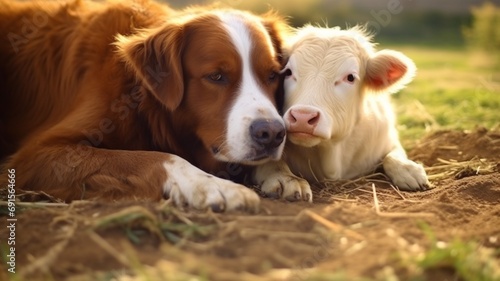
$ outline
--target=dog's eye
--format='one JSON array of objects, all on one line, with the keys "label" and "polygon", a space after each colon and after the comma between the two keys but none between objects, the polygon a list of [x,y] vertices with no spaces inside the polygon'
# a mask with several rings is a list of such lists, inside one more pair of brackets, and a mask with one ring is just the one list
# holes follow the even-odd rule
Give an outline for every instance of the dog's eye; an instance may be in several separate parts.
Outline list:
[{"label": "dog's eye", "polygon": [[225,76],[225,75],[220,72],[215,72],[208,75],[207,74],[207,79],[211,81],[211,82],[220,83],[225,83],[227,80]]},{"label": "dog's eye", "polygon": [[222,79],[222,74],[220,73],[214,73],[209,75],[210,80],[215,81],[221,81]]},{"label": "dog's eye", "polygon": [[268,78],[270,82],[274,82],[278,77],[278,73],[274,71],[272,71],[269,76]]}]

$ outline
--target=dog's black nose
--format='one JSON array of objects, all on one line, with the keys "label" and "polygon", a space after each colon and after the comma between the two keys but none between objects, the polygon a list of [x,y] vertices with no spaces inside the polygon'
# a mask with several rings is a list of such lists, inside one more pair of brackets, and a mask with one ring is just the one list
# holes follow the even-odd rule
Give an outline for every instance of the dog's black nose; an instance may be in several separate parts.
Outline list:
[{"label": "dog's black nose", "polygon": [[260,119],[253,122],[250,126],[250,134],[253,140],[258,144],[263,146],[263,148],[270,149],[278,147],[284,140],[286,134],[286,130],[282,122],[278,120],[270,120]]}]

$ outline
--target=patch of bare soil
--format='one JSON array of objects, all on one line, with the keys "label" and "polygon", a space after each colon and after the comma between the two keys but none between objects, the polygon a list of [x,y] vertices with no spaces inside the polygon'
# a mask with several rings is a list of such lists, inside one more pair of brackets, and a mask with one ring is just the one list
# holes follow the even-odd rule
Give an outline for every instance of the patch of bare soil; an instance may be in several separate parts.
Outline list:
[{"label": "patch of bare soil", "polygon": [[[260,213],[256,215],[241,213],[218,214],[201,212],[184,212],[171,207],[168,202],[154,203],[117,203],[75,202],[68,206],[35,207],[18,205],[16,231],[16,275],[7,273],[6,263],[2,261],[0,280],[72,280],[134,280],[133,276],[148,277],[140,280],[188,280],[190,276],[201,276],[207,280],[305,280],[315,274],[313,270],[332,273],[341,272],[345,279],[337,280],[355,280],[358,276],[376,280],[382,276],[398,276],[399,280],[405,280],[412,274],[411,268],[405,265],[405,257],[417,256],[431,247],[432,241],[425,229],[429,229],[438,241],[473,240],[485,248],[500,249],[500,132],[478,129],[472,132],[444,131],[435,133],[422,140],[409,154],[410,158],[425,163],[435,189],[416,193],[400,192],[391,187],[380,174],[352,182],[325,183],[322,187],[315,187],[315,203],[309,204],[263,199]],[[457,280],[453,269],[442,267],[424,273],[428,280]],[[4,226],[0,230],[2,257],[8,254],[6,240],[10,231]],[[7,218],[4,213],[0,220],[3,224]]]}]

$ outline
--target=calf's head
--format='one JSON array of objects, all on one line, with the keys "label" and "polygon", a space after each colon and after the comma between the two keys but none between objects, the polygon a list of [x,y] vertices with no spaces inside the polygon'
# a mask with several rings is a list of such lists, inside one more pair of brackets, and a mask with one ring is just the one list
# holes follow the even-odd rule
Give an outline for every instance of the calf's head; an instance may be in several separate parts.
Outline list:
[{"label": "calf's head", "polygon": [[284,118],[288,134],[288,139],[295,144],[308,147],[316,146],[326,140],[339,141],[349,135],[354,129],[363,111],[364,101],[368,95],[379,95],[385,93],[392,93],[400,89],[412,80],[415,73],[415,65],[411,60],[401,53],[390,50],[375,51],[371,39],[362,28],[356,27],[344,31],[337,28],[324,28],[307,26],[298,30],[290,44],[290,57],[283,71],[286,77],[284,83],[285,94],[284,107]]}]

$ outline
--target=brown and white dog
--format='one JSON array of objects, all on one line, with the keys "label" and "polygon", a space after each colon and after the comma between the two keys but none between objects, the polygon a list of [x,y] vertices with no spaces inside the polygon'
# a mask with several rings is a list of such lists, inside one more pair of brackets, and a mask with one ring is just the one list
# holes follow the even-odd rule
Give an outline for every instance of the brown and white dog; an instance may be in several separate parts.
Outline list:
[{"label": "brown and white dog", "polygon": [[298,30],[291,40],[289,60],[284,70],[286,76],[285,80],[284,117],[288,134],[283,162],[271,162],[257,168],[256,180],[265,194],[274,197],[282,197],[292,200],[312,201],[312,195],[309,183],[304,178],[310,182],[343,179],[352,179],[373,171],[381,162],[385,172],[396,186],[403,190],[412,191],[428,189],[429,185],[423,166],[408,159],[398,137],[394,114],[390,101],[390,94],[399,90],[412,80],[416,69],[414,63],[402,53],[391,50],[375,51],[374,45],[362,28],[357,27],[347,30],[306,26]]},{"label": "brown and white dog", "polygon": [[281,158],[285,129],[283,121],[275,108],[281,57],[280,29],[287,27],[280,18],[272,14],[260,16],[228,9],[195,8],[179,11],[148,1],[100,2],[73,1],[65,4],[53,2],[17,2],[0,0],[0,144],[0,159],[4,158],[0,180],[6,187],[7,173],[15,171],[15,187],[24,190],[42,191],[67,201],[78,199],[141,199],[158,200],[164,197],[172,198],[176,204],[219,210],[240,208],[254,210],[258,207],[259,199],[256,193],[225,178],[242,175],[244,168],[229,164],[254,165]]}]

